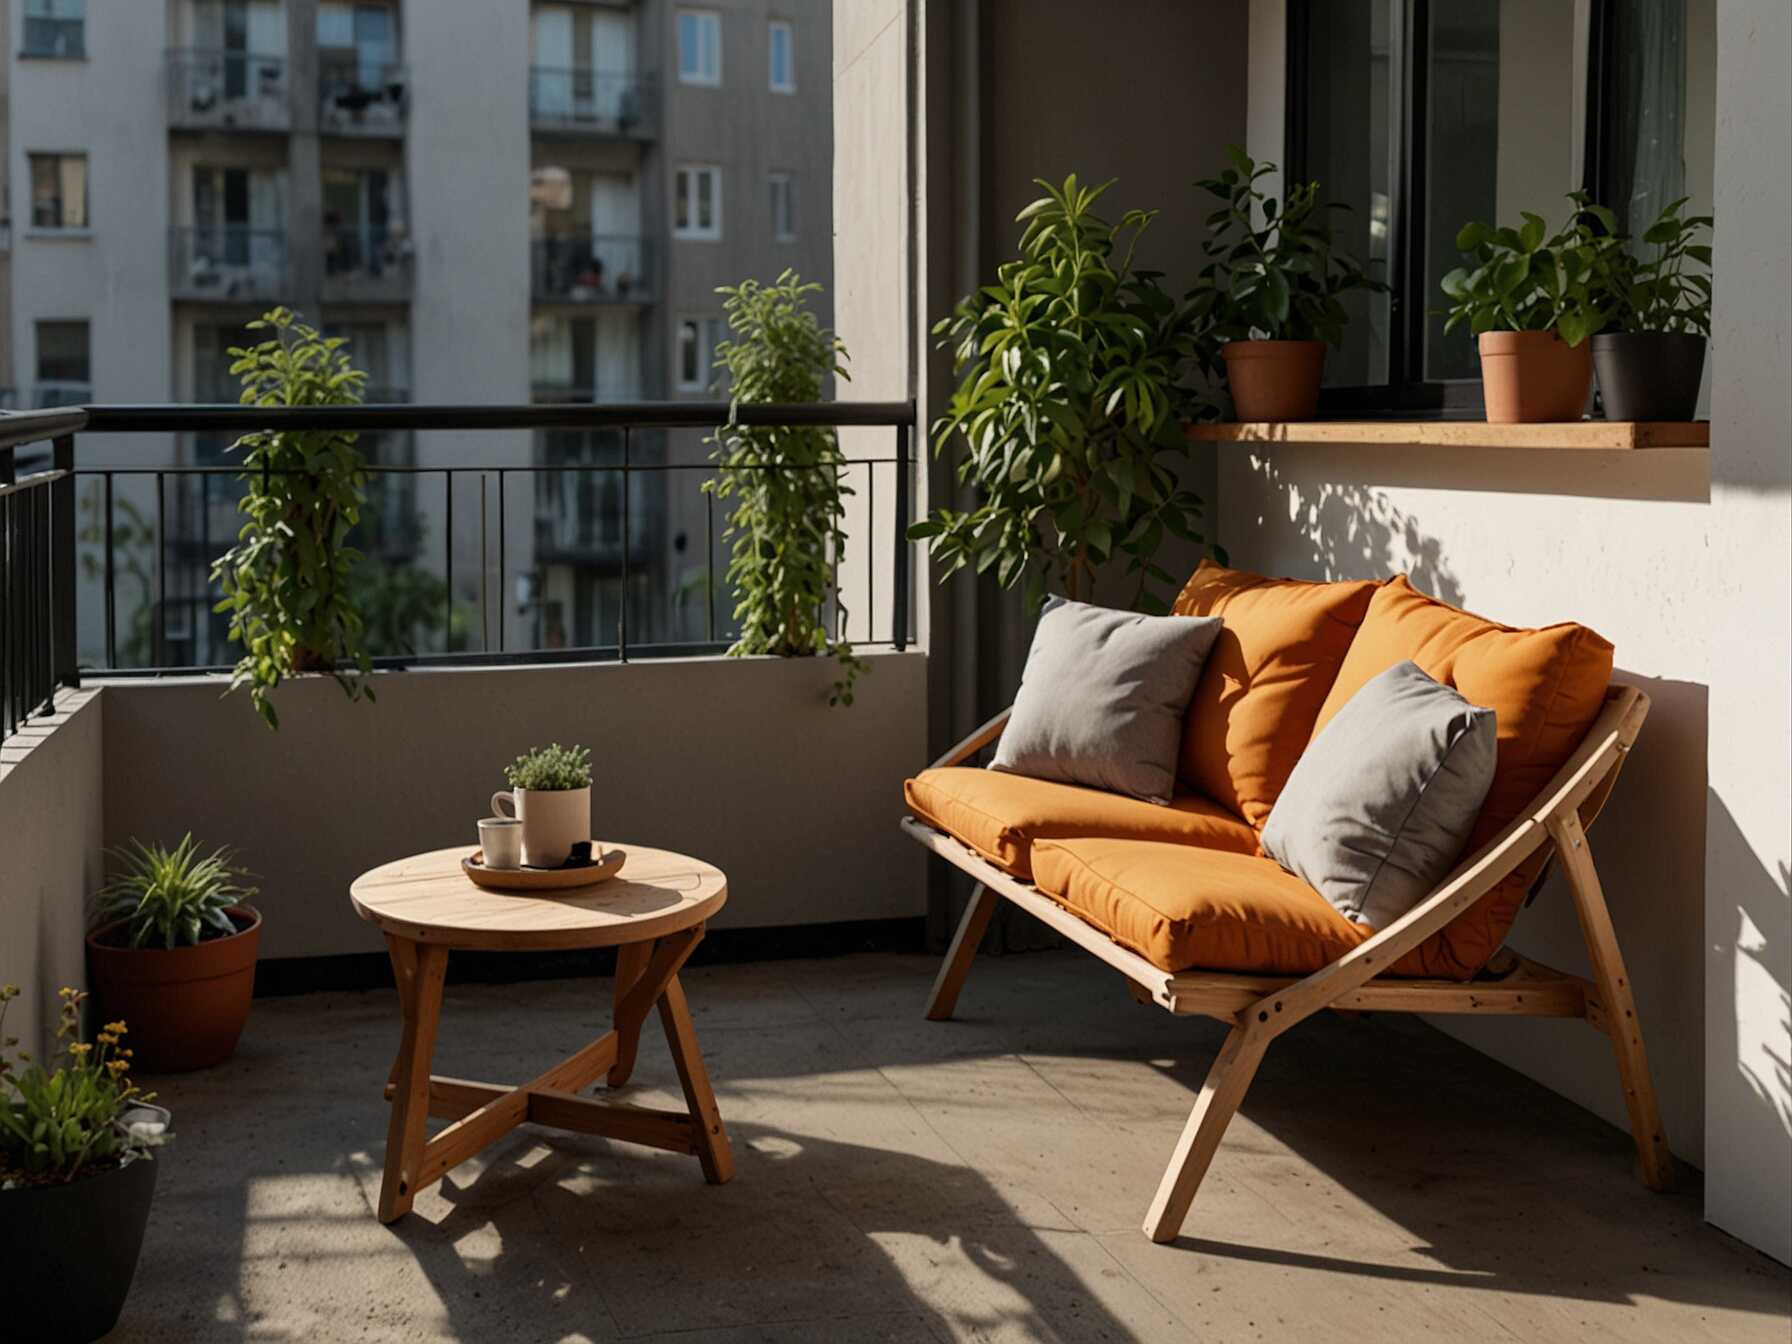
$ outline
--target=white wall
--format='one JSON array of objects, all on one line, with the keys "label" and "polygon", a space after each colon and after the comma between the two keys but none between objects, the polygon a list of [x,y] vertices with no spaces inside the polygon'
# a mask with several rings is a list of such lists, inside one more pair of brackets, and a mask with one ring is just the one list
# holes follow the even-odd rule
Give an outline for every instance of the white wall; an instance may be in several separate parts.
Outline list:
[{"label": "white wall", "polygon": [[1786,1261],[1792,1261],[1792,932],[1792,721],[1787,657],[1792,640],[1792,277],[1792,14],[1783,0],[1728,0],[1718,7],[1718,103],[1715,189],[1718,249],[1713,339],[1724,355],[1714,371],[1710,552],[1701,575],[1711,662],[1709,784],[1705,881],[1707,1215],[1714,1223]]},{"label": "white wall", "polygon": [[52,717],[34,721],[0,745],[0,818],[5,818],[5,845],[0,851],[0,982],[20,985],[21,997],[9,1008],[4,1034],[18,1038],[23,1048],[43,1059],[58,1015],[57,991],[61,986],[85,987],[84,939],[86,903],[102,876],[102,714],[95,691],[63,691]]},{"label": "white wall", "polygon": [[901,779],[925,763],[925,657],[872,655],[852,708],[828,708],[824,699],[835,670],[828,660],[700,659],[625,664],[411,671],[377,678],[377,704],[349,703],[331,682],[313,678],[284,687],[277,700],[285,725],[276,735],[262,726],[244,697],[222,697],[222,678],[105,684],[105,833],[108,846],[142,838],[178,839],[188,828],[208,843],[233,845],[260,880],[264,958],[379,951],[378,933],[353,915],[346,892],[356,874],[397,856],[458,843],[471,849],[504,765],[530,746],[555,740],[592,747],[594,824],[599,840],[684,850],[719,864],[729,876],[732,895],[716,927],[759,927],[921,915],[924,907],[923,855],[897,829]]}]

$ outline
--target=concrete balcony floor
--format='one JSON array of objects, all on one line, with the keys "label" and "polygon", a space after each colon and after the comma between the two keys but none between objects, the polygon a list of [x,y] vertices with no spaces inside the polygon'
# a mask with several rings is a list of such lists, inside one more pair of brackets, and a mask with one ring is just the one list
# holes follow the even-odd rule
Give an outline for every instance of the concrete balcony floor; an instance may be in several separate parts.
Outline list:
[{"label": "concrete balcony floor", "polygon": [[[374,1219],[386,1118],[381,1092],[400,1024],[391,991],[259,1000],[237,1058],[213,1071],[155,1082],[176,1117],[136,1286],[115,1339],[675,1339],[685,1344],[779,1341],[1407,1339],[1462,1340],[1786,1341],[1792,1274],[1702,1223],[1696,1172],[1671,1196],[1650,1195],[1632,1176],[1629,1139],[1578,1108],[1421,1024],[1384,1017],[1310,1022],[1273,1048],[1175,1246],[1151,1246],[1138,1223],[1223,1029],[1134,1005],[1118,977],[1081,955],[1049,953],[982,959],[950,1024],[921,1020],[932,960],[882,955],[700,968],[684,978],[739,1163],[732,1185],[707,1187],[693,1159],[527,1127],[455,1171],[390,1229]],[[449,987],[436,1072],[497,1080],[527,1078],[608,1025],[609,980]],[[650,1017],[631,1095],[644,1104],[682,1104],[663,1039]]]}]

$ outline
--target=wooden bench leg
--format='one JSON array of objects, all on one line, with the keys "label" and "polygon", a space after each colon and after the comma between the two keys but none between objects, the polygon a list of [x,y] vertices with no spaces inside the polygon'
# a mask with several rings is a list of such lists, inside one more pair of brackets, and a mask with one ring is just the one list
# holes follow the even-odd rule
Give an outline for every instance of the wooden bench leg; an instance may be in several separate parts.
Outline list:
[{"label": "wooden bench leg", "polygon": [[1630,983],[1579,815],[1570,812],[1566,818],[1552,818],[1548,825],[1573,896],[1594,975],[1603,1018],[1612,1041],[1631,1128],[1638,1152],[1641,1178],[1650,1189],[1664,1191],[1674,1188],[1675,1167],[1662,1124]]},{"label": "wooden bench leg", "polygon": [[949,1020],[953,1015],[958,997],[972,962],[1001,897],[987,887],[979,885],[971,897],[934,983],[925,1018],[935,1021]]},{"label": "wooden bench leg", "polygon": [[418,1185],[419,1167],[426,1145],[425,1124],[429,1110],[431,1061],[438,1028],[447,951],[445,947],[416,943],[387,934],[403,1016],[403,1033],[392,1075],[393,1094],[378,1215],[381,1223],[391,1223],[410,1211]]},{"label": "wooden bench leg", "polygon": [[1228,1124],[1241,1103],[1265,1052],[1268,1037],[1234,1026],[1209,1071],[1146,1216],[1144,1230],[1153,1242],[1166,1243],[1175,1240]]},{"label": "wooden bench leg", "polygon": [[725,1184],[735,1175],[732,1149],[699,1048],[684,991],[675,974],[668,982],[657,1005],[691,1117],[691,1133],[706,1180],[713,1184]]},{"label": "wooden bench leg", "polygon": [[624,1032],[623,1007],[628,992],[646,970],[652,951],[652,942],[624,944],[617,949],[617,964],[613,996],[614,1023],[618,1033],[618,1048],[616,1062],[609,1071],[607,1082],[610,1087],[619,1087],[627,1082],[635,1063],[641,1023],[636,1021],[631,1030]]}]

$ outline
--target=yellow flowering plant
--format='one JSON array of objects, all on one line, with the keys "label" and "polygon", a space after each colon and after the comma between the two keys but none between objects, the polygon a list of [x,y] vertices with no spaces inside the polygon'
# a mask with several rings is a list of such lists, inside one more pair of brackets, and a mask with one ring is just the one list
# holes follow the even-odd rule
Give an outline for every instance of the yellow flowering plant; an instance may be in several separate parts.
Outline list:
[{"label": "yellow flowering plant", "polygon": [[[67,1183],[93,1171],[136,1158],[167,1138],[167,1111],[149,1104],[154,1094],[141,1092],[129,1076],[131,1052],[123,1043],[128,1028],[122,1020],[106,1024],[87,1042],[80,1038],[81,1007],[87,994],[63,987],[57,1039],[64,1062],[51,1070],[22,1050],[11,1058],[17,1039],[0,1034],[0,1190],[14,1185]],[[0,1033],[9,1003],[20,994],[17,985],[0,986]]]}]

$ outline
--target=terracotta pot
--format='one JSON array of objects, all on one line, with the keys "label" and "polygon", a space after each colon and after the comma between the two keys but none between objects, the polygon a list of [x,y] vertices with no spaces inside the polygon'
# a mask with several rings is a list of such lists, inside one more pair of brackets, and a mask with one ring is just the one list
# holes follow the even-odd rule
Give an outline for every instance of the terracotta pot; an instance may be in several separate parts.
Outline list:
[{"label": "terracotta pot", "polygon": [[1221,348],[1238,421],[1309,421],[1316,415],[1326,349],[1323,341],[1249,340],[1228,343]]},{"label": "terracotta pot", "polygon": [[557,868],[569,857],[572,845],[591,840],[591,790],[588,786],[579,789],[559,790],[514,789],[495,792],[490,802],[493,813],[500,817],[514,815],[521,824],[522,861],[525,867]]},{"label": "terracotta pot", "polygon": [[0,1320],[38,1340],[92,1341],[106,1335],[117,1322],[134,1276],[153,1196],[158,1164],[149,1156],[63,1184],[25,1186],[0,1192]]},{"label": "terracotta pot", "polygon": [[1592,383],[1592,355],[1589,341],[1570,347],[1553,330],[1528,332],[1488,331],[1478,336],[1487,423],[1537,423],[1581,420],[1586,411]]},{"label": "terracotta pot", "polygon": [[93,931],[87,938],[89,976],[101,1021],[125,1019],[136,1068],[147,1073],[185,1072],[217,1064],[232,1055],[250,1010],[262,917],[250,907],[236,906],[227,911],[240,930],[234,935],[210,939],[188,947],[133,949],[110,941],[122,926],[117,922]]}]

